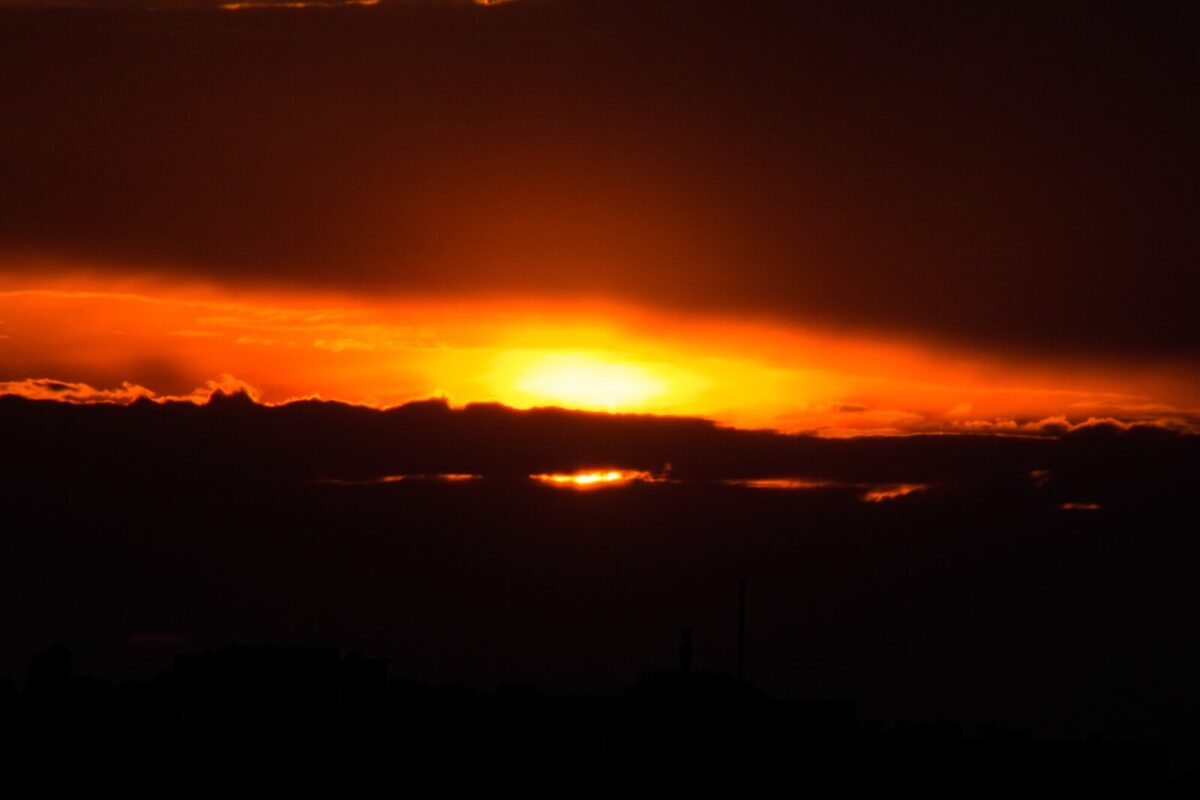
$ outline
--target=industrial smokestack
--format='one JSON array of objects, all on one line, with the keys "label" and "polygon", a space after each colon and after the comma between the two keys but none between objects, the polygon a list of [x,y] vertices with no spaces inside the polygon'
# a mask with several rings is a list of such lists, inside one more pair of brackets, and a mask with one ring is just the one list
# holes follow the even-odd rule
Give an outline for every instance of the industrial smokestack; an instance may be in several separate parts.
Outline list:
[{"label": "industrial smokestack", "polygon": [[738,606],[737,629],[737,668],[736,673],[739,680],[744,679],[745,622],[746,592],[747,581],[743,577],[738,584]]}]

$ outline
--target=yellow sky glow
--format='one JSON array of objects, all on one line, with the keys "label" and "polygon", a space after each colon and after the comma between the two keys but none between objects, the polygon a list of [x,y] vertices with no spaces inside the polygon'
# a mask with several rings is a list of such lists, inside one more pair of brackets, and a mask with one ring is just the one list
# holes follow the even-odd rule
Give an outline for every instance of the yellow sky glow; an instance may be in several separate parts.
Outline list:
[{"label": "yellow sky glow", "polygon": [[606,411],[634,410],[669,403],[685,403],[703,384],[702,377],[669,364],[639,361],[625,357],[621,353],[580,350],[553,350],[521,349],[502,352],[496,357],[489,379],[494,391],[507,398],[510,403],[523,406],[552,404],[566,407]]},{"label": "yellow sky glow", "polygon": [[[373,300],[347,297],[234,293],[213,287],[123,286],[73,279],[0,291],[0,390],[69,399],[123,399],[139,394],[203,398],[215,386],[249,385],[264,403],[314,396],[383,407],[438,395],[456,404],[489,400],[520,408],[555,406],[601,411],[701,416],[734,426],[815,432],[829,436],[935,430],[1023,432],[1036,424],[1070,424],[1091,418],[1151,420],[1185,427],[1194,423],[1200,403],[1200,381],[1191,369],[1169,364],[1125,365],[1024,361],[926,344],[760,321],[688,316],[601,302],[519,298]],[[47,379],[80,385],[69,390],[28,379]]]}]

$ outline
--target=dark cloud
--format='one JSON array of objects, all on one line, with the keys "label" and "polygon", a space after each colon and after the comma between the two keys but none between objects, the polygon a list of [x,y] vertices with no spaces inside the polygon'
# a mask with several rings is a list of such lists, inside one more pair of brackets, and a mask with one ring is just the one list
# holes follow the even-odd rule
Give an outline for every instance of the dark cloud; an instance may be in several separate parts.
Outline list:
[{"label": "dark cloud", "polygon": [[1058,349],[1187,358],[1200,348],[1191,305],[1197,290],[1197,121],[1194,7],[1111,12],[1083,4],[1035,4],[1018,9],[942,3],[879,9],[782,3],[520,2],[493,9],[453,3],[401,3],[312,13],[0,9],[0,247],[15,265],[28,253],[238,283],[276,283],[366,291],[596,293],[649,303],[927,335],[1035,352]]},{"label": "dark cloud", "polygon": [[376,481],[386,476],[473,475],[502,480],[588,469],[630,470],[676,482],[731,482],[764,488],[812,487],[873,488],[980,486],[1029,488],[1032,475],[1051,476],[1047,485],[1056,492],[1101,493],[1112,503],[1142,504],[1156,494],[1178,495],[1180,487],[1196,483],[1198,437],[1155,426],[1099,421],[1068,427],[1032,426],[1017,436],[946,434],[834,439],[727,428],[696,418],[591,413],[556,409],[515,410],[498,404],[474,404],[455,410],[443,400],[420,401],[385,410],[313,399],[274,406],[258,405],[244,385],[210,386],[211,395],[203,405],[177,398],[154,403],[140,387],[101,391],[82,385],[37,393],[47,381],[0,385],[0,391],[23,391],[26,396],[0,395],[0,433],[23,458],[16,468],[34,475],[61,469],[60,453],[77,453],[62,481],[94,482],[102,475],[117,475],[121,481],[189,482],[234,479],[291,483]]}]

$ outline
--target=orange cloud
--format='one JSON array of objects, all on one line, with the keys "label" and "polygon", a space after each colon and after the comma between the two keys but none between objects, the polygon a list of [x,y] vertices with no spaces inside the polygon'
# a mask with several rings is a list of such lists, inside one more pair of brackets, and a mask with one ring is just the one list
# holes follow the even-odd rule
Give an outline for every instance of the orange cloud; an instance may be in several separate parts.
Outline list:
[{"label": "orange cloud", "polygon": [[112,403],[127,404],[143,397],[155,399],[155,393],[145,387],[125,382],[119,388],[107,389],[98,389],[85,383],[62,381],[42,378],[13,381],[0,381],[0,394],[11,394],[39,400],[53,400],[76,403]]},{"label": "orange cloud", "polygon": [[84,404],[101,403],[128,404],[144,398],[158,402],[179,401],[200,403],[207,401],[215,391],[227,394],[244,393],[256,401],[261,399],[261,393],[249,384],[226,374],[217,380],[208,380],[192,391],[182,395],[159,394],[141,385],[124,382],[117,388],[103,389],[79,382],[67,382],[50,379],[27,379],[16,381],[0,381],[0,395],[10,394],[36,400],[48,400]]},{"label": "orange cloud", "polygon": [[886,485],[870,489],[862,495],[861,499],[868,502],[880,502],[906,496],[913,493],[926,490],[928,487],[922,484],[903,483]]}]

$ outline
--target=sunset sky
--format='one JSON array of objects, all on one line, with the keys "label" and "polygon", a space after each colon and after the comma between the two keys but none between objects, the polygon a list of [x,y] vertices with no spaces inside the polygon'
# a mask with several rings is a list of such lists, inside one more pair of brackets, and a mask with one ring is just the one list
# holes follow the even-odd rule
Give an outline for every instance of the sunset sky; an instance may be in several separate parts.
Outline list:
[{"label": "sunset sky", "polygon": [[[1096,786],[1127,796],[1176,796],[1154,776],[1169,755],[1184,792],[1200,785],[1200,594],[1200,3],[791,0],[0,0],[0,747],[45,796],[57,777],[188,795],[240,795],[240,774],[262,773],[262,793],[337,791],[333,770],[380,782],[384,794],[456,796],[451,777],[498,793],[507,777],[561,770],[565,789],[500,792],[522,796],[697,794],[710,753],[745,750],[725,794],[763,795],[773,759],[813,796],[994,796]],[[368,666],[378,695],[322,688]],[[826,793],[819,776],[844,768],[863,776]],[[282,700],[270,714],[225,689]],[[1059,780],[1022,778],[1021,758]],[[259,670],[256,652],[293,665]],[[470,709],[512,715],[509,729]]]},{"label": "sunset sky", "polygon": [[312,396],[387,407],[420,398],[706,417],[733,426],[839,435],[933,431],[1060,432],[1098,418],[1195,430],[1200,424],[1200,328],[1192,319],[1199,290],[1196,15],[1163,6],[1135,18],[1081,6],[934,4],[866,13],[856,5],[582,0],[179,3],[0,3],[0,391],[82,402],[152,396],[203,399],[214,389],[244,387],[264,403]]}]

